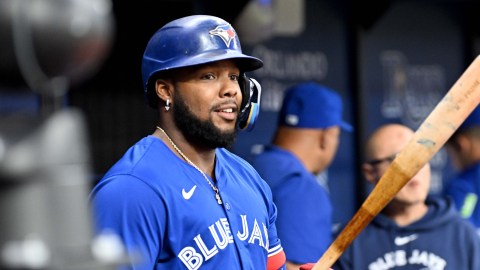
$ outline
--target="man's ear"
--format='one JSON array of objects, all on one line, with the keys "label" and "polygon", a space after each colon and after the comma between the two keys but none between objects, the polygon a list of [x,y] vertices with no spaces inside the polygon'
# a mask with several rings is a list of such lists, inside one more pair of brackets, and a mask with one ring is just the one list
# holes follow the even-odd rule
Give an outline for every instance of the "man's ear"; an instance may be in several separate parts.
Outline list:
[{"label": "man's ear", "polygon": [[329,148],[335,147],[335,152],[338,146],[340,133],[340,128],[338,127],[332,127],[324,129],[318,131],[320,131],[319,138],[319,143],[322,150]]},{"label": "man's ear", "polygon": [[155,83],[155,92],[158,98],[164,102],[168,101],[169,99],[171,103],[172,97],[172,93],[173,85],[169,80],[163,79],[157,79]]},{"label": "man's ear", "polygon": [[327,135],[325,131],[326,130],[319,130],[318,134],[319,144],[321,149],[323,150],[327,147],[328,141]]}]

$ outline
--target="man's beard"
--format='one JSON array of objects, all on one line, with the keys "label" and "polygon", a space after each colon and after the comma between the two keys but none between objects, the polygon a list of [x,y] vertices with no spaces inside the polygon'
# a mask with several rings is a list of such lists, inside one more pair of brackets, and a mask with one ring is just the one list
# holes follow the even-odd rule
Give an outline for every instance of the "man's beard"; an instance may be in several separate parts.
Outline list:
[{"label": "man's beard", "polygon": [[203,121],[194,115],[178,93],[174,97],[173,102],[174,106],[173,109],[174,121],[187,140],[196,144],[202,145],[212,149],[220,147],[231,147],[235,141],[237,133],[236,128],[231,131],[223,132],[215,126],[210,119]]}]

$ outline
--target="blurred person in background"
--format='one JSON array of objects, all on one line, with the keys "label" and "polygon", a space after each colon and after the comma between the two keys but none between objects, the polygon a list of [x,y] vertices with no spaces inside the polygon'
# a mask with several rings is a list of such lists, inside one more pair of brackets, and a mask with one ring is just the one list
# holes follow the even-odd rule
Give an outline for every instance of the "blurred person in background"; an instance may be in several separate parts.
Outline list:
[{"label": "blurred person in background", "polygon": [[[451,200],[446,197],[429,195],[431,172],[428,162],[395,196],[385,207],[357,237],[345,251],[333,266],[335,270],[382,269],[411,269],[476,270],[480,269],[480,239],[476,235],[474,227],[459,216]],[[375,130],[367,140],[365,152],[365,161],[361,168],[367,181],[376,185],[398,153],[404,148],[414,135],[414,131],[404,125],[396,124],[386,124]]]},{"label": "blurred person in background", "polygon": [[252,164],[271,187],[273,194],[273,199],[278,209],[277,227],[287,259],[287,269],[299,269],[300,265],[317,260],[331,243],[333,231],[332,216],[333,209],[327,188],[319,182],[317,175],[324,171],[329,167],[337,152],[341,129],[348,132],[352,131],[352,126],[342,120],[343,104],[341,98],[337,92],[315,82],[310,81],[297,84],[287,89],[279,115],[278,126],[271,143],[253,160]]},{"label": "blurred person in background", "polygon": [[454,167],[459,171],[454,178],[449,180],[444,188],[444,193],[453,199],[456,207],[459,211],[461,216],[471,222],[477,228],[477,232],[480,236],[480,204],[479,200],[480,194],[480,107],[477,107],[466,119],[464,122],[446,143],[445,148],[451,159]]}]

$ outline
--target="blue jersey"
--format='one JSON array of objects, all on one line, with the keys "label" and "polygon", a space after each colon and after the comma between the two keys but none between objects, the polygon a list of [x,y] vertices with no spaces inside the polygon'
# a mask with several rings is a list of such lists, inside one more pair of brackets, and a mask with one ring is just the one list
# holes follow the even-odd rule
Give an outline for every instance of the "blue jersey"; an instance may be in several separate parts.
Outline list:
[{"label": "blue jersey", "polygon": [[417,221],[407,226],[400,227],[389,218],[381,213],[362,231],[341,256],[332,268],[336,270],[385,270],[389,269],[402,270],[423,270],[427,269],[442,270],[480,270],[480,240],[471,224],[460,218],[451,201],[444,198],[437,198],[429,197],[426,202],[428,206],[427,214]]},{"label": "blue jersey", "polygon": [[317,261],[328,247],[332,240],[332,205],[328,193],[317,181],[316,176],[306,170],[302,163],[293,154],[278,147],[270,145],[252,161],[252,165],[271,187],[275,204],[278,208],[277,228],[287,260],[299,264],[303,264]]},{"label": "blue jersey", "polygon": [[477,229],[477,231],[480,235],[480,166],[480,162],[474,165],[469,167],[455,178],[449,181],[444,190],[446,195],[450,196],[453,200],[462,217],[470,221]]},{"label": "blue jersey", "polygon": [[135,144],[125,154],[106,174],[93,189],[91,197],[98,232],[109,230],[118,234],[123,241],[134,264],[124,269],[150,270],[155,269],[266,269],[268,256],[283,251],[274,225],[277,213],[269,187],[246,161],[224,149],[216,149],[215,174],[223,205],[218,205],[214,192],[200,172],[178,157],[159,139],[153,136],[148,136]]}]

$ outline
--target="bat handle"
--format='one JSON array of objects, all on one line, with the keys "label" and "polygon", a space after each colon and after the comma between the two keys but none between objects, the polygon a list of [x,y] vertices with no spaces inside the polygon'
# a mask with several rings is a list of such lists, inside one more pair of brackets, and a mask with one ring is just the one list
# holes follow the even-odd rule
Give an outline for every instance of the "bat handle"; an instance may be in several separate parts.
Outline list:
[{"label": "bat handle", "polygon": [[[332,266],[351,243],[353,240],[362,230],[374,217],[380,210],[380,207],[375,208],[370,206],[372,199],[372,195],[370,195],[364,203],[354,215],[337,237],[331,244],[321,257],[313,267],[312,270],[329,270]],[[371,194],[375,194],[381,192],[375,187]],[[386,204],[386,202],[381,202],[382,205]],[[389,174],[388,172],[385,174]]]},{"label": "bat handle", "polygon": [[334,251],[335,248],[334,245],[331,245],[316,264],[313,266],[311,270],[327,270],[331,269],[331,267],[335,262],[338,258],[338,254],[342,252]]}]

